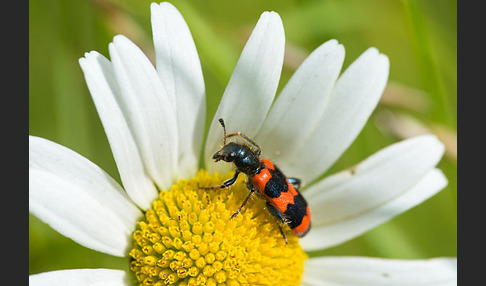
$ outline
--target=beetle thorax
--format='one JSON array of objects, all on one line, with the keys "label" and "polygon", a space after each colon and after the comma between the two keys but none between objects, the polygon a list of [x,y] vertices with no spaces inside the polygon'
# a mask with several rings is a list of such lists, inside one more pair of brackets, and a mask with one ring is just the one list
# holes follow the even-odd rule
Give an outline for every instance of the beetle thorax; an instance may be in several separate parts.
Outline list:
[{"label": "beetle thorax", "polygon": [[258,173],[261,168],[261,164],[260,160],[256,154],[248,147],[244,145],[241,145],[241,148],[238,154],[235,158],[234,162],[237,168],[242,172],[250,176],[255,174]]}]

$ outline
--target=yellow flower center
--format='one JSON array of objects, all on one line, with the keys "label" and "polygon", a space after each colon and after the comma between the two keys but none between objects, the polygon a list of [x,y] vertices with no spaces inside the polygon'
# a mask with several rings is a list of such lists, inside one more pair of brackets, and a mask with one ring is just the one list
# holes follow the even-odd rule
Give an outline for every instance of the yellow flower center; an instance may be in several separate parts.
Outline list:
[{"label": "yellow flower center", "polygon": [[205,171],[200,171],[195,178],[188,180],[181,180],[168,191],[161,191],[159,197],[152,204],[152,208],[146,211],[144,218],[137,222],[137,228],[133,234],[133,248],[130,252],[130,270],[135,273],[137,285],[235,285],[299,285],[303,271],[303,263],[307,256],[298,243],[298,239],[286,225],[282,227],[289,244],[285,244],[275,219],[265,207],[265,201],[254,196],[236,217],[229,219],[240,206],[249,191],[246,187],[244,176],[240,177],[234,185],[225,189],[204,190],[199,187],[221,184],[225,178],[218,174],[211,176]]}]

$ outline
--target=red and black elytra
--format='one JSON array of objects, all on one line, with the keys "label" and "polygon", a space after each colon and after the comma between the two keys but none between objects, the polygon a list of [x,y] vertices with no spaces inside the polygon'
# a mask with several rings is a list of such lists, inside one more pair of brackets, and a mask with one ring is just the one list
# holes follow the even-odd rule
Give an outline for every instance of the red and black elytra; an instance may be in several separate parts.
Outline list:
[{"label": "red and black elytra", "polygon": [[[307,234],[311,226],[309,206],[303,197],[299,192],[301,181],[295,178],[287,178],[270,160],[266,159],[260,160],[261,149],[253,140],[240,132],[226,134],[226,130],[224,122],[221,117],[219,121],[223,128],[224,133],[223,142],[223,146],[212,156],[216,163],[221,160],[234,163],[236,168],[234,176],[217,186],[206,187],[203,189],[213,189],[229,187],[235,183],[239,174],[243,173],[247,175],[249,179],[247,185],[250,192],[244,200],[242,204],[237,211],[233,214],[231,218],[237,216],[254,192],[258,190],[261,197],[266,198],[266,205],[269,211],[276,217],[278,221],[289,226],[294,234],[300,238]],[[232,142],[226,143],[226,138],[237,136],[246,141],[249,145]],[[287,244],[287,240],[280,226],[278,224],[281,234]]]}]

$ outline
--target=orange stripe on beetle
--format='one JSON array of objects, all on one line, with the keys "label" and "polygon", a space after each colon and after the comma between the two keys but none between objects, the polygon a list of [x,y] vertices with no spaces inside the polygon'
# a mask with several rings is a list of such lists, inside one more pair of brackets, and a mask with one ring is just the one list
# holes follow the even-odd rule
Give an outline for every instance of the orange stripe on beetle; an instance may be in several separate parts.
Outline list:
[{"label": "orange stripe on beetle", "polygon": [[270,169],[275,170],[275,166],[274,165],[270,160],[266,159],[262,159],[262,163],[264,164],[266,168]]},{"label": "orange stripe on beetle", "polygon": [[307,213],[303,218],[300,224],[296,227],[292,229],[292,230],[295,235],[299,237],[303,237],[310,229],[311,224],[310,217],[310,210],[308,206],[307,209]]},{"label": "orange stripe on beetle", "polygon": [[259,174],[255,175],[252,179],[252,181],[255,186],[258,190],[264,190],[265,186],[272,176],[270,173],[271,172],[267,169],[262,169]]}]

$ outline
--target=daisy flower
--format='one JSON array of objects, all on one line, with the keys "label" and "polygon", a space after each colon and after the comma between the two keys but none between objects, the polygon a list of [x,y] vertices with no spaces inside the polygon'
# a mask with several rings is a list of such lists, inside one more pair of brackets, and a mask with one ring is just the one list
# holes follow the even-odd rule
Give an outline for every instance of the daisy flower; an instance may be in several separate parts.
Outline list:
[{"label": "daisy flower", "polygon": [[[29,211],[61,234],[88,248],[127,259],[130,271],[110,269],[75,269],[54,271],[30,275],[30,285],[398,285],[456,285],[456,259],[397,260],[362,257],[309,257],[307,252],[331,247],[356,237],[431,197],[447,185],[447,180],[436,166],[444,152],[444,147],[434,135],[423,135],[394,144],[378,152],[351,168],[325,178],[319,178],[353,142],[376,106],[388,80],[389,60],[375,48],[368,49],[340,75],[345,49],[335,39],[324,43],[309,55],[274,101],[282,67],[284,52],[284,29],[279,15],[274,12],[263,12],[244,48],[228,84],[206,136],[203,131],[205,124],[205,87],[199,59],[191,34],[183,18],[176,8],[165,2],[151,5],[152,23],[156,59],[155,68],[141,50],[126,37],[117,35],[109,45],[110,60],[95,51],[88,53],[79,61],[111,147],[121,179],[122,186],[96,165],[75,152],[48,140],[33,136],[29,140]],[[288,244],[282,238],[277,225],[261,199],[251,200],[235,218],[230,219],[248,192],[242,175],[230,189],[206,190],[200,187],[216,185],[233,175],[231,164],[213,162],[211,158],[221,145],[222,131],[217,118],[224,118],[229,132],[242,131],[261,145],[263,157],[271,158],[285,174],[300,178],[305,182],[301,192],[308,202],[312,213],[312,229],[304,238],[298,239],[287,226],[283,228]],[[201,152],[204,158],[204,169],[199,170]]]}]

